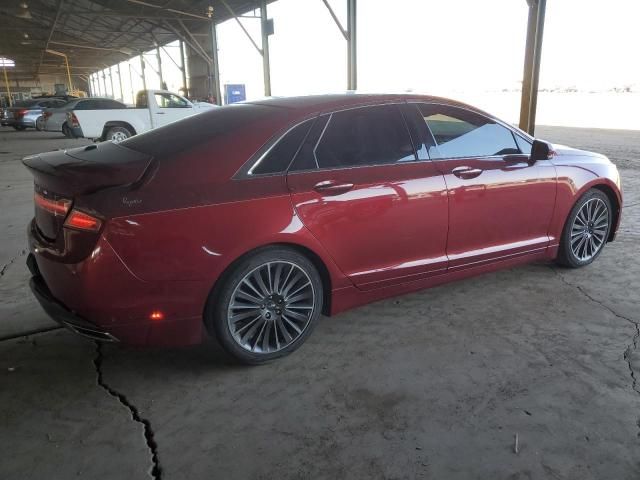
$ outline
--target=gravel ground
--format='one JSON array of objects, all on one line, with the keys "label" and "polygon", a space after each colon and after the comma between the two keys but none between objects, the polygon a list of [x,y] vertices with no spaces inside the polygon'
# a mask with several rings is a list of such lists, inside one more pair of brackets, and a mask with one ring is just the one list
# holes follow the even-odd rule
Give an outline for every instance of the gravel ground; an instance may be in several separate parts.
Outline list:
[{"label": "gravel ground", "polygon": [[[374,304],[323,320],[298,353],[269,365],[252,368],[233,366],[214,344],[176,350],[139,350],[111,345],[101,347],[61,330],[0,341],[0,479],[128,478],[199,479],[415,478],[452,479],[640,479],[640,399],[638,342],[640,271],[637,256],[640,233],[640,132],[539,127],[538,135],[553,141],[608,154],[622,169],[626,200],[620,234],[592,267],[566,271],[547,264],[537,264],[487,275]],[[27,290],[23,253],[25,225],[32,212],[32,180],[18,161],[24,154],[81,144],[48,134],[0,129],[1,220],[0,336],[51,326]]]}]

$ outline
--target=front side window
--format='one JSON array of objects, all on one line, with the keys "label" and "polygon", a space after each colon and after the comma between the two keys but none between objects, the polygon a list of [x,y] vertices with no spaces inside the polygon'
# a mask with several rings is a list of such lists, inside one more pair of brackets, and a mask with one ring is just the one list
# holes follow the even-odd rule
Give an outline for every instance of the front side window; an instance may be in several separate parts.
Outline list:
[{"label": "front side window", "polygon": [[382,106],[365,107],[333,113],[330,118],[319,141],[314,150],[315,160],[318,168],[335,168],[374,165],[380,165],[415,160],[415,155],[409,134],[401,113],[395,105],[380,105]]},{"label": "front side window", "polygon": [[420,104],[419,107],[424,119],[434,138],[437,145],[437,152],[441,158],[485,157],[517,154],[521,153],[511,131],[493,120],[476,113],[460,108],[442,105],[436,105]]},{"label": "front side window", "polygon": [[530,155],[531,153],[532,144],[516,133],[514,136],[521,153],[525,154]]},{"label": "front side window", "polygon": [[157,104],[159,108],[188,108],[189,106],[186,100],[173,94],[165,93],[155,93],[154,96]]}]

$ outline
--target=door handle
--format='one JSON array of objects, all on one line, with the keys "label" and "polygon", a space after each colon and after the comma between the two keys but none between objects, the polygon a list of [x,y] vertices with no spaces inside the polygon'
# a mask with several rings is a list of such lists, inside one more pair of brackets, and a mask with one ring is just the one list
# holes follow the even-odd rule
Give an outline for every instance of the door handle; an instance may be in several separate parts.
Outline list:
[{"label": "door handle", "polygon": [[478,177],[483,171],[482,169],[474,168],[466,166],[460,166],[452,169],[451,173],[457,177],[463,179],[470,179]]},{"label": "door handle", "polygon": [[316,184],[313,188],[315,191],[329,194],[333,195],[337,195],[346,192],[350,190],[354,187],[354,183],[340,183],[330,180],[326,181],[322,181]]},{"label": "door handle", "polygon": [[157,115],[163,115],[166,113],[164,112],[156,112]]}]

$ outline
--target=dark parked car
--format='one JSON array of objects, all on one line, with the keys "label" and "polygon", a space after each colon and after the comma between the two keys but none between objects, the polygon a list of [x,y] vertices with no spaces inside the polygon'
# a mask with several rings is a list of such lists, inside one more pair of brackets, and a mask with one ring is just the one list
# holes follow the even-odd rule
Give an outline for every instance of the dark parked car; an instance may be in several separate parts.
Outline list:
[{"label": "dark parked car", "polygon": [[44,109],[60,107],[66,103],[64,99],[44,97],[45,98],[26,100],[17,102],[11,107],[4,109],[4,113],[1,122],[2,126],[11,126],[17,130],[24,130],[27,128],[36,128],[36,123],[41,116]]},{"label": "dark parked car", "polygon": [[31,288],[49,315],[74,331],[98,340],[117,340],[133,344],[180,345],[200,342],[207,333],[214,335],[228,352],[244,362],[257,363],[290,353],[304,342],[322,313],[334,314],[372,301],[527,262],[549,259],[570,267],[588,266],[614,237],[620,220],[622,200],[618,170],[605,156],[541,142],[475,108],[446,99],[422,96],[341,95],[267,100],[222,107],[134,137],[119,144],[107,143],[29,157],[23,161],[35,178],[35,218],[29,226]]}]

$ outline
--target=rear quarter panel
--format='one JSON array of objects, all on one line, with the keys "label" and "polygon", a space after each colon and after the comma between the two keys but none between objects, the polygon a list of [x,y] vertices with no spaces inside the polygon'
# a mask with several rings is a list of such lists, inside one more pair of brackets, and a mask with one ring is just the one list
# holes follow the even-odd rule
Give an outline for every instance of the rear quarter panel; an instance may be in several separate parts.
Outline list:
[{"label": "rear quarter panel", "polygon": [[72,112],[76,115],[85,138],[98,138],[102,136],[104,127],[107,122],[124,122],[128,123],[135,129],[136,133],[141,133],[150,129],[150,116],[148,109],[107,109],[103,110],[75,110]]}]

